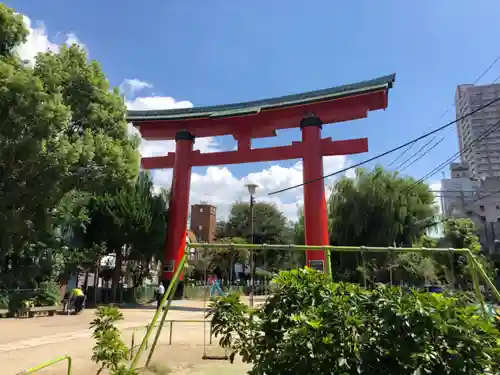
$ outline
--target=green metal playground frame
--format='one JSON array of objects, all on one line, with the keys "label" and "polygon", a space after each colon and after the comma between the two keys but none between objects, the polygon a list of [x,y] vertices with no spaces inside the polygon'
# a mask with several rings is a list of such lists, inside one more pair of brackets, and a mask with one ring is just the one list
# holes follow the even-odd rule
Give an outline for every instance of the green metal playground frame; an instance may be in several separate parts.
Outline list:
[{"label": "green metal playground frame", "polygon": [[[149,340],[155,327],[158,326],[156,333],[145,363],[145,368],[149,365],[171,305],[180,276],[185,267],[188,257],[190,249],[219,249],[223,248],[242,249],[265,250],[298,251],[321,251],[325,252],[326,263],[325,268],[325,273],[331,276],[331,252],[374,253],[418,253],[422,254],[445,253],[460,254],[466,256],[469,264],[475,294],[480,304],[483,314],[487,315],[484,299],[480,290],[479,279],[482,279],[486,285],[492,292],[496,300],[500,303],[500,294],[480,264],[469,249],[439,248],[410,248],[388,247],[373,247],[325,246],[289,245],[272,245],[230,244],[213,244],[191,243],[186,246],[185,252],[178,265],[171,282],[167,289],[139,347],[131,363],[130,368],[133,369],[138,368],[141,355],[143,354],[148,345]],[[155,324],[162,313],[159,325]]]},{"label": "green metal playground frame", "polygon": [[51,366],[52,366],[63,361],[67,361],[68,366],[67,367],[67,375],[71,375],[72,373],[72,358],[69,356],[63,356],[56,359],[49,361],[37,366],[31,368],[20,372],[15,375],[25,375],[32,374],[39,371]]}]

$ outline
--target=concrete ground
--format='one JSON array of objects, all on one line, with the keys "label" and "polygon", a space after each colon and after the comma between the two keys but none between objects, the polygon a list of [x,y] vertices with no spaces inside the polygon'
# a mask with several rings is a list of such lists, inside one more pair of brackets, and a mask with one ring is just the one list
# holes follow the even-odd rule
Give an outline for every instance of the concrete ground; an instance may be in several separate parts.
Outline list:
[{"label": "concrete ground", "polygon": [[[29,319],[0,319],[0,360],[1,374],[10,375],[64,355],[71,356],[73,361],[73,375],[88,375],[96,373],[97,367],[91,360],[93,341],[89,324],[94,317],[93,310],[85,310],[80,316],[61,315]],[[209,324],[175,322],[172,327],[172,345],[169,345],[170,335],[168,322],[164,327],[151,363],[159,370],[155,374],[164,375],[168,368],[170,374],[215,374],[219,375],[232,374],[245,374],[249,367],[240,363],[230,364],[226,361],[211,361],[201,360],[205,348],[208,355],[220,355],[224,354],[222,349],[216,345],[216,339],[213,346],[208,345],[209,335]],[[154,307],[135,309],[122,309],[125,320],[119,323],[125,341],[130,347],[133,331],[135,338],[135,345],[139,344],[145,333],[145,326],[150,323],[155,311]],[[195,301],[175,301],[166,319],[175,320],[204,320],[203,302]],[[62,362],[36,373],[48,375],[66,375],[66,363]],[[146,355],[140,360],[144,363]]]}]

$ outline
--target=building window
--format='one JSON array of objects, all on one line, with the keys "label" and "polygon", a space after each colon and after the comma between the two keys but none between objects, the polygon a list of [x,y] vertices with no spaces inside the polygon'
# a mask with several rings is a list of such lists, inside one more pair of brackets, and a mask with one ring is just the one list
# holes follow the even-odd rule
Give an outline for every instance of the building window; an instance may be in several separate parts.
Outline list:
[{"label": "building window", "polygon": [[203,208],[200,208],[199,211],[201,213],[203,213]]},{"label": "building window", "polygon": [[481,211],[484,211],[484,205],[481,205],[480,208]]},{"label": "building window", "polygon": [[498,210],[500,209],[500,205],[498,203],[496,206],[497,211]]}]

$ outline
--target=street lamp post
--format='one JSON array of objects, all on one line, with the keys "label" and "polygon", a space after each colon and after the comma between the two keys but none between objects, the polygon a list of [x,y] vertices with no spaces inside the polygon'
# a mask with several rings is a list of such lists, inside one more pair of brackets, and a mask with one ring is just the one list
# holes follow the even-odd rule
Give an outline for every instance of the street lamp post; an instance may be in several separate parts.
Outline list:
[{"label": "street lamp post", "polygon": [[[254,210],[254,205],[255,201],[254,196],[258,185],[249,182],[246,186],[248,190],[250,197],[250,224],[251,244],[254,244],[255,229],[254,226],[255,219]],[[255,258],[254,249],[252,248],[250,252],[250,275],[251,279],[250,302],[250,308],[254,306],[255,282],[255,277],[254,279],[255,271]]]}]

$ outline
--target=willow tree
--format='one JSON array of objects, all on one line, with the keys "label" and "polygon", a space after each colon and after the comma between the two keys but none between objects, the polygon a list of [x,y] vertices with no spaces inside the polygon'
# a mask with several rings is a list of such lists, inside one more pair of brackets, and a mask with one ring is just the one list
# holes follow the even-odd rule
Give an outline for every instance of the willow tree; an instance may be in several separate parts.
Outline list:
[{"label": "willow tree", "polygon": [[434,197],[425,183],[417,183],[411,178],[401,176],[394,172],[387,171],[379,166],[370,172],[362,169],[358,169],[353,179],[345,177],[337,181],[333,187],[328,204],[328,214],[331,225],[331,240],[341,245],[366,246],[385,246],[402,245],[409,246],[424,234],[424,229],[416,223],[422,221],[435,214],[437,208],[434,203]]},{"label": "willow tree", "polygon": [[[433,195],[425,183],[417,183],[411,178],[405,177],[377,166],[372,172],[362,169],[357,170],[354,178],[343,177],[334,184],[328,202],[328,216],[330,227],[330,240],[332,244],[350,246],[410,246],[424,234],[425,228],[418,224],[436,213]],[[394,263],[395,259],[389,259],[393,254],[370,255],[368,260],[368,254],[339,255],[335,254],[333,258],[334,266],[340,267],[345,270],[346,278],[353,279],[352,270],[357,268],[362,270],[364,274],[379,281],[386,281],[389,263]],[[383,262],[388,267],[380,267]]]}]

